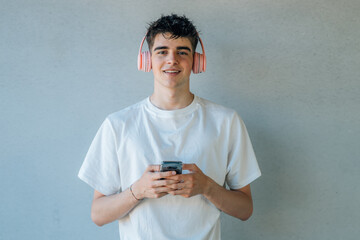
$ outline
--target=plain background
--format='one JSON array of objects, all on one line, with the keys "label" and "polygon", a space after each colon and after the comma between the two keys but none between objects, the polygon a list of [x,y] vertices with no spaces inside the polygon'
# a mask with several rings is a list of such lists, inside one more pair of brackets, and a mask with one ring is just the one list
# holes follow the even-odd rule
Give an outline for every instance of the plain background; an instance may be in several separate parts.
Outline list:
[{"label": "plain background", "polygon": [[100,228],[90,221],[90,208],[93,190],[76,177],[89,146],[98,128],[107,115],[143,99],[152,93],[153,75],[137,71],[136,64],[138,49],[148,23],[163,14],[186,14],[198,27],[205,45],[208,62],[207,73],[192,76],[192,91],[200,96],[237,110],[246,123],[263,175],[252,184],[255,210],[251,219],[245,222],[222,214],[222,239],[287,239],[358,239],[360,222],[360,173],[360,113],[360,0],[291,0],[155,1],[75,0],[0,0],[0,137],[0,239],[118,239],[117,222]]}]

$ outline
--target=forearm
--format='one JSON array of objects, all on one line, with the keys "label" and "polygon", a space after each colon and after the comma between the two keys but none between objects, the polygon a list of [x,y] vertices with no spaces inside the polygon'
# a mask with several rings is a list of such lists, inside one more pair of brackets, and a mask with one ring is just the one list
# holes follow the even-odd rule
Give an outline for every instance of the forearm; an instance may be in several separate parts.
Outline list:
[{"label": "forearm", "polygon": [[98,226],[102,226],[108,223],[112,222],[125,216],[140,202],[134,198],[129,189],[127,189],[121,193],[108,196],[103,196],[93,200],[91,211],[91,215],[92,219]]},{"label": "forearm", "polygon": [[244,221],[248,219],[252,215],[253,207],[252,199],[246,194],[244,192],[232,190],[228,190],[221,186],[211,179],[209,178],[207,190],[204,194],[205,197],[214,204],[217,208],[226,213],[232,216],[240,219]]},{"label": "forearm", "polygon": [[140,179],[132,184],[132,193],[129,188],[118,194],[106,196],[96,191],[95,192],[91,212],[92,219],[97,225],[101,226],[121,218],[125,216],[139,203],[141,199],[148,198],[159,198],[167,194],[170,189],[164,186],[167,184],[172,184],[178,181],[166,180],[157,180],[171,176],[176,173],[172,171],[166,172],[153,172],[155,171],[159,171],[159,165],[150,165]]}]

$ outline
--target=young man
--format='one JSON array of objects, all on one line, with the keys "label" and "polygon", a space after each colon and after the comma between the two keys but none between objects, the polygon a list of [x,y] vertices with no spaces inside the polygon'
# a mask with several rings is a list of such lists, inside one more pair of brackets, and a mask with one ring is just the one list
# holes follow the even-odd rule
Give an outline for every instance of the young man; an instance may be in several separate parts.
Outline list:
[{"label": "young man", "polygon": [[[192,23],[185,17],[171,15],[162,17],[151,24],[146,37],[151,54],[151,65],[154,76],[154,91],[151,96],[140,102],[108,116],[103,123],[93,141],[78,176],[95,189],[91,213],[93,221],[100,226],[118,219],[119,225],[120,239],[220,239],[220,211],[245,221],[251,216],[253,208],[250,187],[250,183],[261,175],[245,126],[235,111],[210,102],[194,95],[190,90],[190,77],[194,62],[194,57],[198,34]],[[183,174],[176,175],[174,171],[160,172],[160,162],[169,160],[183,161]],[[226,182],[230,190],[224,188]]]}]

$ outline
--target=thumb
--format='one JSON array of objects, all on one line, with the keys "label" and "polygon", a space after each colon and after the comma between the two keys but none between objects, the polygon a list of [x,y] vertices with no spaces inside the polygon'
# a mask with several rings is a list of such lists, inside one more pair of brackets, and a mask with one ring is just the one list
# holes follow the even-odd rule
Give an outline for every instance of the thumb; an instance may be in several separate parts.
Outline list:
[{"label": "thumb", "polygon": [[146,172],[159,172],[160,170],[160,165],[149,165],[145,171]]},{"label": "thumb", "polygon": [[196,172],[201,171],[197,166],[196,164],[183,164],[182,169],[184,170],[188,170],[192,172]]}]

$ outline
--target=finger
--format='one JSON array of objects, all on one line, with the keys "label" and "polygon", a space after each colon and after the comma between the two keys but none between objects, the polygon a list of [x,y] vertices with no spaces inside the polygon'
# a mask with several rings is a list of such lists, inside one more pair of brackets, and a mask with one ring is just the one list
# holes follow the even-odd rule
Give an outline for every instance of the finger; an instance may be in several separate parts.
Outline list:
[{"label": "finger", "polygon": [[167,179],[169,180],[182,181],[184,177],[184,175],[180,174],[175,174],[177,175],[172,175],[166,178]]},{"label": "finger", "polygon": [[155,188],[154,191],[155,194],[166,193],[170,193],[168,192],[173,191],[173,189],[168,187],[158,187],[160,188]]},{"label": "finger", "polygon": [[152,179],[156,180],[157,179],[166,178],[177,174],[176,173],[175,171],[169,171],[167,172],[157,172],[152,175]]},{"label": "finger", "polygon": [[150,196],[148,197],[153,198],[160,198],[168,194],[169,193],[155,193]]},{"label": "finger", "polygon": [[160,170],[160,165],[149,165],[146,170],[146,172],[159,172]]},{"label": "finger", "polygon": [[183,164],[182,169],[184,170],[188,170],[192,172],[196,172],[200,170],[197,166],[196,164]]},{"label": "finger", "polygon": [[169,194],[174,195],[189,195],[189,191],[185,189],[182,189],[178,190],[174,190],[169,192]]},{"label": "finger", "polygon": [[173,184],[166,186],[168,187],[175,190],[181,190],[185,188],[186,188],[186,184],[184,183],[175,183],[177,184]]},{"label": "finger", "polygon": [[179,181],[179,182],[192,181],[194,180],[194,173],[190,173],[186,174],[178,174],[173,176],[167,177],[167,179]]},{"label": "finger", "polygon": [[165,179],[167,180],[161,180],[153,181],[152,183],[152,187],[157,188],[155,187],[169,186],[177,183],[180,182],[175,180],[171,180]]}]

